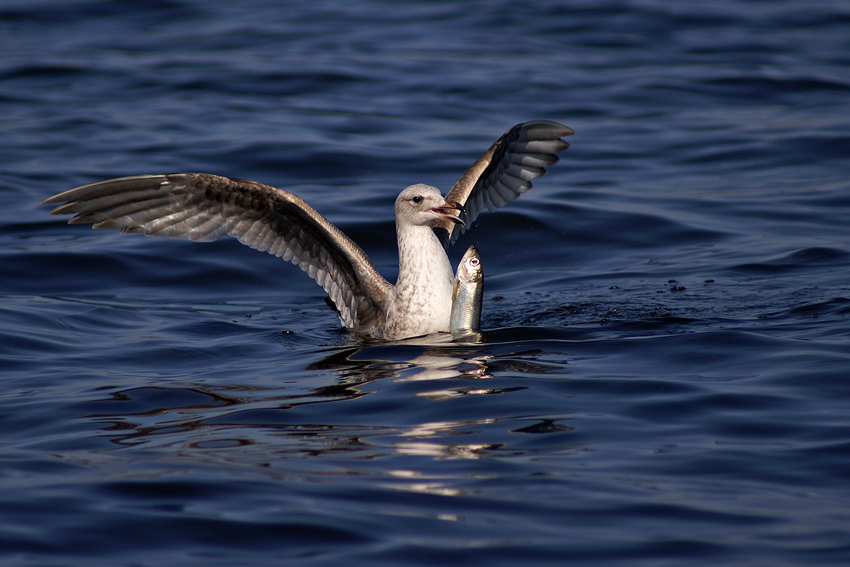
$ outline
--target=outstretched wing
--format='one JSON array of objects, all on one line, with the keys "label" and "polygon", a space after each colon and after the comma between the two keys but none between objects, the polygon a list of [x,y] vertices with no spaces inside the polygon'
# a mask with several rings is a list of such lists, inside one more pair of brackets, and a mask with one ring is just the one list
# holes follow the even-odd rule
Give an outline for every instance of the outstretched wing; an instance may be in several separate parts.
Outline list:
[{"label": "outstretched wing", "polygon": [[124,177],[86,185],[58,194],[45,200],[44,204],[67,203],[54,209],[51,214],[75,214],[70,223],[93,223],[93,228],[118,228],[123,233],[142,233],[149,236],[162,236],[207,242],[230,234],[246,246],[278,256],[297,265],[325,289],[338,310],[343,325],[356,330],[367,330],[383,321],[386,295],[391,286],[379,273],[359,246],[297,196],[283,190],[254,182],[198,173]]},{"label": "outstretched wing", "polygon": [[485,207],[493,212],[532,188],[531,180],[545,175],[547,167],[557,162],[559,158],[555,154],[568,148],[569,144],[560,138],[574,134],[572,129],[555,122],[539,120],[519,124],[510,129],[491,146],[460,178],[446,196],[446,200],[460,203],[466,209],[459,215],[464,225],[445,220],[438,221],[433,228],[446,249],[472,224]]}]

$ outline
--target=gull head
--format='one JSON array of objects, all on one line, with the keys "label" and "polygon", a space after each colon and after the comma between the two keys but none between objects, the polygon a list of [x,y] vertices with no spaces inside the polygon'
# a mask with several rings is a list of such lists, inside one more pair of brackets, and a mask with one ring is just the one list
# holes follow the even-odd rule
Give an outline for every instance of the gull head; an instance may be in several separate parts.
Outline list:
[{"label": "gull head", "polygon": [[438,219],[445,218],[463,226],[463,221],[456,216],[463,208],[461,204],[451,201],[446,201],[439,190],[435,187],[423,184],[417,184],[408,187],[398,195],[395,206],[396,221],[398,225],[423,226],[432,226]]}]

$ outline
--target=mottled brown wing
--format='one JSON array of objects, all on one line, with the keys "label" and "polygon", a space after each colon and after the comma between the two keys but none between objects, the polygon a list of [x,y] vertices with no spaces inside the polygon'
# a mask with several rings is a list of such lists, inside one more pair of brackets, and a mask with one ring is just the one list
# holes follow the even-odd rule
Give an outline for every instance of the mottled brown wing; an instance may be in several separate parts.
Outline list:
[{"label": "mottled brown wing", "polygon": [[85,185],[56,195],[44,201],[45,205],[66,202],[54,209],[51,214],[75,214],[70,223],[92,223],[94,228],[117,228],[124,232],[209,242],[228,234],[249,247],[280,257],[297,265],[326,290],[338,310],[343,326],[363,331],[382,322],[385,311],[385,297],[391,286],[378,272],[360,247],[297,196],[280,189],[254,182],[198,173],[175,174],[126,177]]},{"label": "mottled brown wing", "polygon": [[468,229],[485,207],[493,212],[532,188],[531,180],[545,175],[547,167],[557,162],[559,158],[555,154],[570,147],[561,137],[575,134],[572,129],[555,122],[539,120],[519,124],[510,129],[491,146],[460,178],[446,196],[446,200],[460,203],[466,209],[459,215],[465,225],[460,225],[447,220],[439,220],[433,228],[446,249],[455,242],[459,235]]}]

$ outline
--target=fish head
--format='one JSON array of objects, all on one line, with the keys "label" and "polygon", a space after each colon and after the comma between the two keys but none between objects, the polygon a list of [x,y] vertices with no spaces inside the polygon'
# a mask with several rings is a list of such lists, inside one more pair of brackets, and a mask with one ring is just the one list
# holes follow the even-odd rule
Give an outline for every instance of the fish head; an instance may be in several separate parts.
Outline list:
[{"label": "fish head", "polygon": [[458,281],[465,283],[470,282],[476,282],[482,280],[484,276],[483,272],[483,268],[480,255],[475,245],[471,245],[464,254],[459,263],[456,276]]}]

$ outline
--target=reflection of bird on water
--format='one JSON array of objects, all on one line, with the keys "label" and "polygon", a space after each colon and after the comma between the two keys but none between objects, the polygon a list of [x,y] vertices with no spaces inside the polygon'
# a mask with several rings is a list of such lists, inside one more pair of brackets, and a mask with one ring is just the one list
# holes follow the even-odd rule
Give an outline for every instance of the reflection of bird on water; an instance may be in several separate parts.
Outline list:
[{"label": "reflection of bird on water", "polygon": [[120,228],[122,232],[205,241],[215,240],[226,234],[255,249],[268,252],[298,265],[325,289],[344,326],[361,335],[384,339],[398,339],[449,330],[454,276],[445,250],[485,207],[493,212],[532,187],[530,180],[546,174],[545,167],[557,162],[556,153],[569,147],[560,137],[573,134],[572,129],[550,121],[531,121],[512,127],[460,177],[444,199],[437,188],[421,184],[408,187],[396,199],[395,209],[400,268],[395,286],[382,277],[360,247],[295,194],[259,183],[199,173],[133,176],[93,183],[52,196],[45,203],[67,203],[54,209],[52,214],[75,214],[70,223],[93,223],[95,228]]}]

